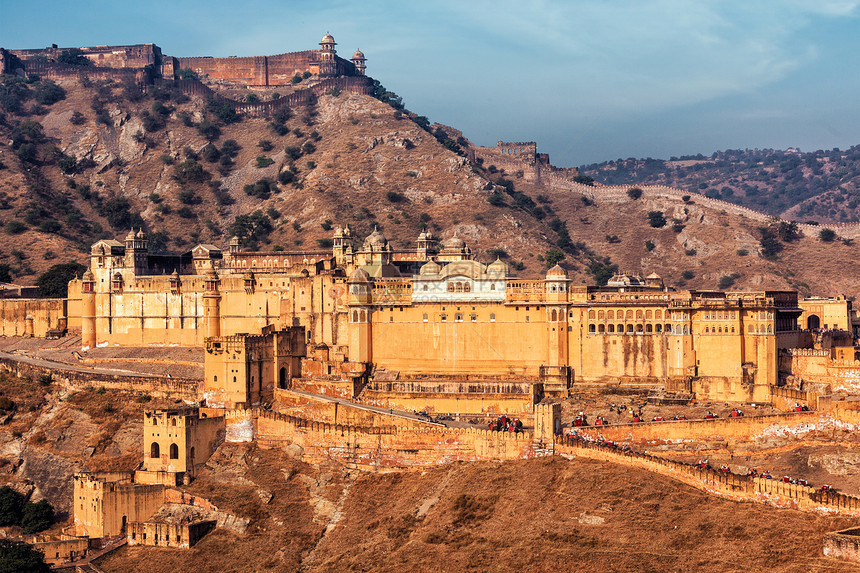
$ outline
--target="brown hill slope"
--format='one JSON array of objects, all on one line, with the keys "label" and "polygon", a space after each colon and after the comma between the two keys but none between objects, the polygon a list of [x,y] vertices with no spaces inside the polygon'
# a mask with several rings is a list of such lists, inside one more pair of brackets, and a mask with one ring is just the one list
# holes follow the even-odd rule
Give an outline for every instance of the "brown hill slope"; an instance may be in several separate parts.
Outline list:
[{"label": "brown hill slope", "polygon": [[[849,525],[850,520],[718,499],[667,478],[611,464],[577,459],[569,461],[558,458],[501,463],[487,462],[454,465],[417,472],[351,476],[329,467],[316,470],[290,460],[274,450],[253,450],[240,458],[247,470],[236,484],[219,482],[217,473],[206,474],[192,487],[213,500],[221,509],[255,517],[249,534],[237,539],[228,533],[214,532],[189,551],[153,548],[123,548],[98,563],[106,571],[144,571],[151,573],[192,569],[234,571],[499,571],[522,570],[557,571],[697,571],[709,568],[722,571],[758,570],[779,571],[847,571],[859,569],[822,556],[822,533]],[[276,493],[268,506],[254,492],[260,487]]]},{"label": "brown hill slope", "polygon": [[[411,246],[424,225],[443,237],[455,232],[466,239],[480,260],[505,257],[523,277],[539,277],[546,268],[545,254],[559,243],[565,226],[571,241],[561,241],[576,281],[594,282],[594,274],[613,267],[663,274],[671,285],[715,289],[723,276],[737,275],[734,285],[741,288],[794,287],[820,294],[858,294],[860,283],[856,246],[806,237],[786,245],[776,262],[758,258],[759,223],[707,205],[685,204],[676,198],[645,195],[641,200],[597,196],[596,204],[586,206],[579,193],[534,186],[512,176],[510,194],[493,185],[500,177],[472,166],[406,117],[374,98],[352,94],[326,95],[308,107],[293,110],[290,118],[246,118],[236,123],[201,100],[153,89],[145,97],[120,84],[79,85],[67,80],[65,99],[23,115],[7,113],[1,129],[0,161],[7,167],[0,172],[0,264],[9,265],[13,280],[26,284],[55,262],[86,261],[86,248],[100,237],[123,237],[131,225],[148,228],[153,250],[185,251],[199,241],[223,244],[235,232],[260,248],[311,249],[326,248],[332,225],[350,224],[359,239],[378,225],[397,248]],[[678,233],[648,226],[648,213],[656,209],[679,218],[685,227]],[[25,122],[39,122],[45,135],[35,143],[35,157],[22,161],[20,152],[34,126]],[[653,251],[645,249],[645,240],[654,241]]]}]

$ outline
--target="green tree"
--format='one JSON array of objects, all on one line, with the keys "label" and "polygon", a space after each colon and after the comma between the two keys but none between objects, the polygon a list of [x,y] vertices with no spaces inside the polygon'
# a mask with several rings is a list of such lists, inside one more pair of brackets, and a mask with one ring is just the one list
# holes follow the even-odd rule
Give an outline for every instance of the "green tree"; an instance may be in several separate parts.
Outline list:
[{"label": "green tree", "polygon": [[54,518],[54,510],[51,504],[47,500],[43,499],[35,503],[28,503],[25,505],[22,513],[21,526],[25,534],[30,534],[40,532],[46,530],[52,525]]},{"label": "green tree", "polygon": [[83,51],[77,48],[73,48],[63,51],[57,59],[57,62],[62,64],[82,66],[93,66],[93,62],[83,55]]},{"label": "green tree", "polygon": [[778,241],[776,232],[772,229],[768,227],[760,227],[759,230],[761,234],[760,243],[762,257],[770,260],[775,259],[779,253],[783,249],[783,245]]},{"label": "green tree", "polygon": [[40,296],[52,298],[64,298],[68,296],[68,282],[86,270],[85,266],[76,262],[70,262],[61,264],[54,265],[47,271],[38,277],[36,281],[36,286],[38,286]]},{"label": "green tree", "polygon": [[558,264],[565,259],[565,254],[560,250],[556,248],[551,248],[546,251],[544,257],[546,266],[549,268],[553,267]]},{"label": "green tree", "polygon": [[0,573],[19,573],[23,572],[32,573],[51,573],[51,567],[45,563],[43,553],[35,549],[30,545],[25,543],[4,539],[0,539]]},{"label": "green tree", "polygon": [[780,221],[777,231],[780,239],[785,242],[791,242],[799,238],[800,234],[797,222]]},{"label": "green tree", "polygon": [[667,221],[662,211],[650,211],[648,214],[649,223],[652,227],[657,228],[661,228],[665,226]]},{"label": "green tree", "polygon": [[819,239],[824,242],[832,242],[836,237],[836,232],[828,228],[824,228],[820,230],[818,235]]},{"label": "green tree", "polygon": [[34,97],[39,104],[44,105],[52,105],[52,104],[65,99],[66,93],[64,89],[52,81],[50,80],[42,80],[36,87],[33,93]]},{"label": "green tree", "polygon": [[631,199],[636,200],[640,198],[642,196],[643,192],[641,188],[635,187],[631,187],[633,188],[628,189],[627,194]]},{"label": "green tree", "polygon": [[0,526],[7,526],[20,524],[21,519],[25,502],[24,496],[7,486],[5,486],[0,489]]}]

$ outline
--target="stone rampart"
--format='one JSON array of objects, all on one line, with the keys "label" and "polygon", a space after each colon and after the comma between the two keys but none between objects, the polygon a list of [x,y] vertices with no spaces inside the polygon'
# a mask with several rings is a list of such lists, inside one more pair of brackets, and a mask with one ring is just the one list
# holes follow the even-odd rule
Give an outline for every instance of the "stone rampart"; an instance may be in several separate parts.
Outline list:
[{"label": "stone rampart", "polygon": [[768,387],[769,395],[769,400],[774,407],[784,412],[793,412],[796,404],[806,405],[812,408],[816,409],[820,395],[815,392],[803,391],[785,387],[778,387],[772,385]]},{"label": "stone rampart", "polygon": [[577,429],[581,435],[594,439],[602,439],[634,445],[647,446],[710,442],[751,442],[768,438],[791,437],[798,438],[805,435],[834,431],[836,418],[827,413],[810,411],[784,414],[703,420],[650,422],[605,426],[595,426]]},{"label": "stone rampart", "polygon": [[[662,197],[681,200],[682,196],[689,196],[698,204],[720,211],[724,211],[745,217],[754,221],[766,223],[772,220],[773,216],[722,200],[708,197],[693,192],[661,185],[590,185],[574,182],[568,177],[542,173],[541,181],[553,188],[577,192],[592,199],[613,202],[629,202],[627,191],[634,186],[643,190],[643,197]],[[837,232],[841,238],[860,238],[860,223],[828,223],[817,225],[798,223],[799,229],[808,236],[816,236],[821,228],[830,228]]]},{"label": "stone rampart", "polygon": [[557,437],[554,449],[556,454],[585,457],[640,468],[667,476],[712,494],[741,501],[755,501],[785,508],[854,516],[860,516],[860,498],[831,491],[816,490],[811,487],[788,483],[779,480],[739,475],[666,459],[651,455],[622,450],[615,446],[568,437]]},{"label": "stone rampart", "polygon": [[812,383],[829,384],[834,392],[853,394],[860,394],[860,360],[842,360],[830,358],[830,353],[826,350],[804,349],[789,349],[788,354],[783,361],[790,360],[790,364],[786,368],[796,377],[806,382]]},{"label": "stone rampart", "polygon": [[[242,441],[250,430],[253,439],[263,447],[282,447],[293,445],[301,448],[303,460],[314,464],[331,458],[353,467],[375,471],[383,471],[389,469],[423,467],[459,461],[475,461],[485,459],[520,459],[534,457],[536,453],[531,434],[496,432],[478,429],[378,427],[363,427],[310,421],[283,414],[255,409],[251,410],[237,410],[226,412],[228,441]],[[241,425],[241,431],[230,431],[233,425]]]},{"label": "stone rampart", "polygon": [[197,401],[202,389],[202,380],[139,376],[129,375],[112,375],[95,372],[87,372],[32,365],[9,358],[0,358],[0,367],[19,376],[26,376],[37,377],[41,375],[51,375],[55,381],[59,381],[69,385],[72,389],[81,390],[89,386],[101,386],[107,389],[124,390],[148,394],[157,397],[172,398],[193,401]]},{"label": "stone rampart", "polygon": [[50,329],[58,329],[68,316],[67,299],[0,299],[0,336],[28,336],[44,338]]},{"label": "stone rampart", "polygon": [[823,552],[825,556],[838,559],[860,563],[860,528],[855,528],[857,527],[825,534]]}]

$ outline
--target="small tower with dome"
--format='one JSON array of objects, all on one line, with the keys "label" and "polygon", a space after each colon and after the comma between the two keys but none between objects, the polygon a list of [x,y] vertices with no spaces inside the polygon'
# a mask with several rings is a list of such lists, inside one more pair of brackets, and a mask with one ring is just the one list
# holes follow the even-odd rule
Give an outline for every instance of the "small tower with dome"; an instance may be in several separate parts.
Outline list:
[{"label": "small tower with dome", "polygon": [[356,50],[352,57],[351,61],[355,66],[357,75],[365,76],[366,67],[366,59],[364,55],[360,50]]},{"label": "small tower with dome", "polygon": [[323,37],[320,43],[319,60],[319,76],[320,78],[337,76],[336,49],[336,42],[331,34],[326,33]]}]

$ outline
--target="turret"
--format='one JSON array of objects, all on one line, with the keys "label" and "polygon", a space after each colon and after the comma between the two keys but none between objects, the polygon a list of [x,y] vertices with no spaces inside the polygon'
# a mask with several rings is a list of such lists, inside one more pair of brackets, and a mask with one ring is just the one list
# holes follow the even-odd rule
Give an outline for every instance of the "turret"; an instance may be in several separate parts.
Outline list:
[{"label": "turret", "polygon": [[94,348],[97,343],[96,337],[95,316],[96,312],[95,297],[95,280],[93,272],[88,268],[83,275],[81,288],[82,296],[81,323],[82,345],[85,348]]},{"label": "turret", "polygon": [[216,337],[220,336],[220,305],[221,295],[219,291],[219,278],[217,273],[213,267],[205,274],[203,299],[204,305],[204,330],[206,338]]},{"label": "turret", "polygon": [[125,267],[133,270],[135,275],[143,275],[147,273],[148,269],[148,244],[144,231],[141,229],[136,233],[131,229],[125,239]]},{"label": "turret", "polygon": [[335,42],[333,37],[328,33],[326,33],[320,43],[321,48],[319,52],[319,75],[321,78],[335,76],[337,72]]},{"label": "turret", "polygon": [[356,51],[353,55],[351,60],[355,66],[357,74],[364,76],[366,68],[366,59],[364,55],[360,50],[356,50]]}]

